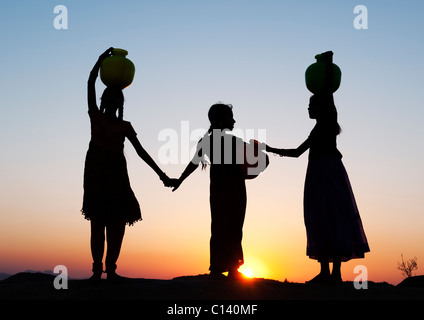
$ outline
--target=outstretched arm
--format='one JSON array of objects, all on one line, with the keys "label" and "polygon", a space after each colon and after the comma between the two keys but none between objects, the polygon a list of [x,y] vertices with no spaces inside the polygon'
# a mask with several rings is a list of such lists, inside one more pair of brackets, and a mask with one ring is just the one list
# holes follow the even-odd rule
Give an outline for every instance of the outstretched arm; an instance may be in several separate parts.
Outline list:
[{"label": "outstretched arm", "polygon": [[136,135],[128,137],[128,138],[134,147],[137,153],[140,157],[143,160],[157,173],[159,177],[165,185],[166,186],[170,186],[170,180],[168,176],[162,171],[148,153],[142,146],[137,137]]},{"label": "outstretched arm", "polygon": [[[202,149],[202,147],[206,147],[204,145],[202,138],[197,145],[197,150],[195,154],[190,162],[186,167],[179,179],[172,179],[172,183],[173,189],[172,191],[176,191],[184,180],[194,172],[198,167],[201,160],[204,156]],[[206,138],[207,143],[209,142],[208,138],[207,140]]]},{"label": "outstretched arm", "polygon": [[105,58],[111,55],[113,50],[112,46],[111,48],[107,49],[104,53],[100,55],[90,74],[88,81],[88,89],[87,93],[88,103],[88,107],[89,111],[94,110],[98,110],[97,104],[96,102],[95,83],[96,79],[97,79],[101,64]]},{"label": "outstretched arm", "polygon": [[310,147],[310,143],[309,138],[303,142],[298,148],[294,149],[280,149],[271,147],[267,145],[266,146],[266,150],[267,152],[271,152],[277,154],[281,156],[292,157],[298,158],[301,155]]},{"label": "outstretched arm", "polygon": [[190,162],[185,169],[178,180],[177,178],[173,183],[173,187],[174,187],[172,191],[176,191],[184,180],[194,172],[198,167],[198,163],[193,163],[195,162],[191,161]]}]

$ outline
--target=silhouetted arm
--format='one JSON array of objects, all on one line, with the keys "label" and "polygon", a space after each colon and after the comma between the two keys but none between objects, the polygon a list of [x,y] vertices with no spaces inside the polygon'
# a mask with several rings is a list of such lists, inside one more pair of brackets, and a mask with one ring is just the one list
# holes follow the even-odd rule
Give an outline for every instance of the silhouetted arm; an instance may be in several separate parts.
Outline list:
[{"label": "silhouetted arm", "polygon": [[198,162],[197,164],[192,161],[187,165],[187,166],[181,175],[179,179],[175,180],[173,187],[174,187],[172,191],[173,191],[177,190],[182,182],[198,168]]},{"label": "silhouetted arm", "polygon": [[266,150],[267,152],[271,152],[277,154],[281,156],[292,157],[298,158],[301,155],[307,150],[308,150],[310,146],[310,142],[309,138],[303,142],[298,148],[294,149],[280,149],[271,147],[267,145],[266,146]]},{"label": "silhouetted arm", "polygon": [[112,53],[113,48],[112,47],[108,49],[105,52],[99,56],[98,60],[90,73],[88,81],[87,95],[88,101],[88,107],[89,111],[96,110],[98,110],[96,99],[95,84],[100,68],[101,64],[105,58],[111,55]]},{"label": "silhouetted arm", "polygon": [[176,191],[184,180],[194,172],[198,167],[200,162],[203,157],[202,146],[203,144],[201,139],[198,144],[196,153],[181,175],[179,179],[171,179],[172,181],[171,183],[173,187],[172,191]]},{"label": "silhouetted arm", "polygon": [[144,161],[158,174],[159,178],[163,181],[166,186],[169,186],[169,180],[170,180],[166,174],[160,169],[156,163],[142,146],[137,137],[136,135],[127,137],[130,141],[134,147],[137,153],[143,161]]}]

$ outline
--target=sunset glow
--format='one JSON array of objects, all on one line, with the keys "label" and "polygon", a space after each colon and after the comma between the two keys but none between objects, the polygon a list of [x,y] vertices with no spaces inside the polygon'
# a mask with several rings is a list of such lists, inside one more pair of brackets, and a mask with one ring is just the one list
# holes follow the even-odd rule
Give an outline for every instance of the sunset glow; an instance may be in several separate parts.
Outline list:
[{"label": "sunset glow", "polygon": [[249,278],[253,278],[255,276],[253,270],[248,268],[244,268],[242,266],[239,270],[243,275]]},{"label": "sunset glow", "polygon": [[[305,69],[315,61],[316,54],[329,50],[334,51],[334,61],[342,71],[341,85],[334,97],[342,132],[338,137],[337,144],[350,179],[371,251],[363,258],[342,263],[342,280],[351,281],[356,277],[355,265],[365,266],[371,281],[396,284],[404,279],[396,266],[402,255],[406,260],[417,256],[419,274],[424,274],[424,148],[424,108],[422,103],[424,42],[416,37],[424,27],[424,1],[397,2],[369,1],[365,3],[369,13],[368,29],[355,29],[355,1],[135,1],[123,0],[119,2],[94,1],[67,1],[68,29],[57,29],[54,23],[54,1],[3,1],[0,12],[3,50],[1,59],[2,115],[0,119],[0,176],[0,273],[12,274],[27,270],[53,270],[56,265],[66,265],[71,278],[86,278],[91,275],[90,224],[82,215],[84,161],[90,138],[90,123],[87,111],[87,78],[99,55],[110,46],[126,49],[136,69],[133,83],[125,89],[124,119],[131,122],[143,147],[166,174],[173,178],[180,177],[199,138],[209,127],[208,108],[218,101],[233,104],[235,130],[278,148],[296,148],[307,138],[316,123],[308,117],[308,102],[311,95],[305,85]],[[126,229],[117,269],[125,277],[163,279],[208,273],[211,220],[209,200],[210,168],[198,169],[174,192],[164,187],[157,175],[136,153],[127,139],[124,150],[131,186],[140,204],[143,220]],[[296,159],[269,154],[270,165],[259,177],[247,181],[247,207],[243,230],[244,265],[238,270],[250,278],[263,278],[304,283],[319,273],[319,263],[306,256],[307,241],[303,212],[303,196],[308,157],[306,153]],[[105,86],[98,79],[96,85],[98,103]]]}]

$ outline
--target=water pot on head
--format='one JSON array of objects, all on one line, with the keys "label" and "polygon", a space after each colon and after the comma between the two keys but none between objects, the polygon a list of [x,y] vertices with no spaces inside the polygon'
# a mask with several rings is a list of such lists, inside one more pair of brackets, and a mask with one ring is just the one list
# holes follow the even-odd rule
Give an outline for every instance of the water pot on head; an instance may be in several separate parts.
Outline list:
[{"label": "water pot on head", "polygon": [[334,93],[339,88],[341,81],[341,71],[339,67],[335,64],[332,61],[333,52],[329,51],[324,53],[315,55],[317,61],[306,69],[305,76],[306,87],[310,91],[315,94],[326,93]]},{"label": "water pot on head", "polygon": [[104,59],[101,65],[100,72],[100,77],[102,81],[106,86],[111,87],[116,87],[120,89],[123,89],[129,86],[132,82],[134,77],[135,71],[135,67],[131,60],[126,57],[128,53],[126,50],[114,48],[112,55]]}]

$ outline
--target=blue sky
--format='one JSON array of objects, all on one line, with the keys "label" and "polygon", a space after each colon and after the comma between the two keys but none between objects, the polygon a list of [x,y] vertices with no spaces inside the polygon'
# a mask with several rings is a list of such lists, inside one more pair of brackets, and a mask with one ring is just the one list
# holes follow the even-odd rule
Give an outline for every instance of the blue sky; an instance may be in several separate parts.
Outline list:
[{"label": "blue sky", "polygon": [[[411,236],[411,242],[421,241],[424,173],[422,167],[424,152],[422,148],[424,114],[421,96],[424,70],[422,40],[424,3],[420,1],[184,1],[125,1],[2,1],[0,13],[2,48],[0,67],[1,106],[0,141],[2,147],[0,192],[2,213],[11,212],[0,217],[2,226],[18,226],[20,220],[52,225],[52,219],[79,211],[81,203],[83,162],[89,139],[89,124],[86,112],[86,82],[90,71],[98,56],[110,46],[125,48],[137,68],[133,84],[124,91],[126,101],[124,117],[132,123],[145,147],[155,159],[163,142],[157,140],[159,131],[169,128],[180,131],[181,121],[189,121],[191,129],[208,128],[207,113],[209,106],[218,101],[233,103],[237,128],[266,129],[268,143],[278,147],[295,147],[307,137],[313,125],[306,112],[310,94],[304,85],[304,72],[317,53],[329,50],[334,51],[334,61],[342,70],[342,84],[335,97],[343,132],[339,139],[339,146],[365,212],[370,225],[386,224],[385,229],[396,233],[400,227],[399,238]],[[280,182],[281,193],[296,194],[300,206],[306,158],[291,161],[272,158],[269,175],[257,189],[264,189],[267,185],[274,190]],[[155,196],[147,189],[157,182],[155,176],[139,162],[132,149],[126,151],[136,190],[147,198]],[[368,30],[358,30],[353,27],[354,7],[360,4],[368,8]],[[56,30],[53,25],[55,5],[66,5],[68,12],[68,30]],[[162,165],[169,175],[178,176],[185,165]],[[196,177],[186,190],[196,191],[197,180],[207,184],[207,178]],[[99,79],[97,85],[99,97],[104,87]],[[179,201],[167,194],[175,206]],[[424,257],[422,251],[409,254]],[[147,201],[144,206],[158,209]]]}]

